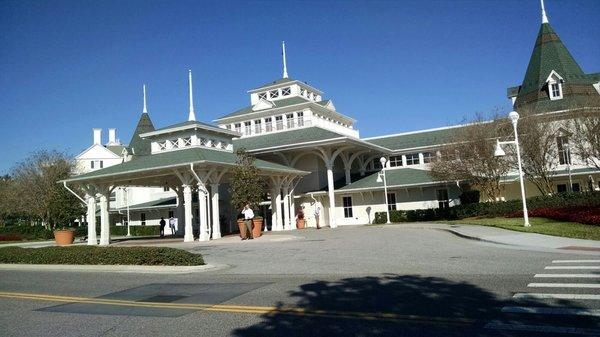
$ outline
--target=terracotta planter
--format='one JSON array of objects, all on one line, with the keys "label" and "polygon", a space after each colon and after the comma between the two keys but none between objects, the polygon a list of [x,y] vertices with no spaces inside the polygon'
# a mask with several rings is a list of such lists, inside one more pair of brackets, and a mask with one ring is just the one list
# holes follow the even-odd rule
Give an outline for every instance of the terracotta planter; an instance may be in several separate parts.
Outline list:
[{"label": "terracotta planter", "polygon": [[65,246],[70,245],[73,243],[74,239],[74,231],[70,230],[56,230],[58,231],[54,231],[54,235],[56,243],[59,246]]},{"label": "terracotta planter", "polygon": [[247,230],[246,226],[244,222],[244,219],[238,219],[237,222],[239,228],[240,236],[243,239],[247,237]]},{"label": "terracotta planter", "polygon": [[300,229],[304,229],[305,227],[305,219],[297,219],[296,224],[297,228]]},{"label": "terracotta planter", "polygon": [[262,235],[262,231],[263,219],[261,218],[255,218],[251,221],[253,221],[253,227],[252,232],[253,238],[257,238],[261,236]]}]

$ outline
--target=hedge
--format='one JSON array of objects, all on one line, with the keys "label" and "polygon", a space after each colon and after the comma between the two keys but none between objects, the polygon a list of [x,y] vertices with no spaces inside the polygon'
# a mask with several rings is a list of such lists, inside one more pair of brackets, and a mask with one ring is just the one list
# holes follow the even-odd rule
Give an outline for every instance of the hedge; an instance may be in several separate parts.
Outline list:
[{"label": "hedge", "polygon": [[[54,238],[53,231],[39,225],[31,226],[28,224],[24,224],[26,225],[14,226],[0,227],[0,241],[15,241],[38,240],[50,240]],[[160,233],[160,226],[130,226],[131,236],[158,236]],[[127,226],[110,226],[110,234],[114,236],[125,236],[127,233]],[[75,232],[75,237],[83,237],[87,236],[88,226],[71,227]],[[96,233],[101,233],[99,224],[96,229]]]},{"label": "hedge", "polygon": [[[455,206],[445,209],[422,209],[403,211],[390,211],[391,222],[416,221],[457,220],[472,217],[491,217],[508,216],[522,209],[522,203],[520,199],[507,201],[467,204]],[[540,196],[532,197],[527,199],[527,206],[530,211],[538,209],[553,209],[557,208],[581,206],[588,207],[600,207],[600,192],[594,191],[595,192],[569,193],[561,193],[548,196]],[[376,224],[385,223],[386,217],[385,212],[376,212],[374,222]]]},{"label": "hedge", "polygon": [[203,265],[204,261],[201,255],[178,249],[163,247],[102,247],[82,245],[80,246],[58,247],[30,248],[12,247],[0,248],[0,263],[21,264],[68,264],[91,265],[159,265],[186,266]]}]

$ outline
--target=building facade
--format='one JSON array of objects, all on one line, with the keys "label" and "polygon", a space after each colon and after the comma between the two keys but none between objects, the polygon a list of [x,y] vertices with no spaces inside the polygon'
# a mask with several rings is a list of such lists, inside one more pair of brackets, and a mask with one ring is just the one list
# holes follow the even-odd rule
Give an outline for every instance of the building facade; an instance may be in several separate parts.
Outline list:
[{"label": "building facade", "polygon": [[[82,186],[87,193],[88,222],[95,222],[97,206],[102,223],[101,244],[108,244],[107,227],[109,223],[138,225],[156,224],[161,216],[178,218],[178,232],[187,241],[193,240],[193,230],[201,240],[207,240],[235,230],[235,211],[229,207],[228,176],[235,161],[234,150],[243,148],[257,158],[257,166],[268,183],[268,194],[259,213],[266,219],[265,230],[295,229],[296,215],[302,212],[308,227],[315,227],[318,223],[332,227],[372,223],[376,212],[449,207],[460,203],[461,182],[436,180],[430,173],[430,165],[442,156],[442,149],[453,142],[453,134],[461,125],[366,138],[361,138],[354,119],[337,110],[331,99],[326,99],[320,89],[288,76],[283,45],[284,67],[282,77],[248,91],[249,105],[217,119],[212,124],[196,121],[193,101],[191,71],[189,75],[190,105],[188,121],[158,129],[154,127],[147,110],[145,89],[143,111],[132,138],[126,146],[116,140],[115,129],[109,129],[109,141],[103,145],[100,139],[101,131],[94,128],[93,144],[77,157],[79,173],[65,182]],[[600,96],[600,73],[588,74],[583,72],[550,25],[543,9],[541,26],[522,85],[508,89],[508,97],[517,111],[530,110],[553,117],[549,125],[556,128],[556,143],[559,155],[553,177],[558,192],[564,191],[568,180],[573,191],[600,189],[600,171],[565,153],[569,135],[558,127],[556,121],[570,118],[570,111],[585,108],[589,98]],[[516,173],[509,173],[504,180],[504,199],[519,199],[520,191]],[[385,189],[381,177],[381,157],[385,158]],[[527,184],[528,196],[537,195],[537,189]],[[90,243],[95,242],[95,233],[90,233]]]}]

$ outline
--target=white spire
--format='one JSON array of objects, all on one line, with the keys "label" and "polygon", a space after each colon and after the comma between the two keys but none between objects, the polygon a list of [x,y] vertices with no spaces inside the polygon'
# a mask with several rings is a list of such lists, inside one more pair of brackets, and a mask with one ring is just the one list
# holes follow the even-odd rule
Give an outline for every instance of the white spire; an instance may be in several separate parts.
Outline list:
[{"label": "white spire", "polygon": [[189,71],[189,114],[188,121],[194,121],[196,120],[194,108],[193,97],[192,78],[192,73],[190,69]]},{"label": "white spire", "polygon": [[286,54],[285,43],[286,42],[282,41],[282,46],[283,64],[283,78],[288,78],[287,68],[286,59]]},{"label": "white spire", "polygon": [[541,4],[542,19],[542,23],[549,23],[548,18],[546,14],[544,3],[544,0],[540,0]]},{"label": "white spire", "polygon": [[146,90],[146,86],[144,83],[143,88],[143,113],[147,113],[147,105]]}]

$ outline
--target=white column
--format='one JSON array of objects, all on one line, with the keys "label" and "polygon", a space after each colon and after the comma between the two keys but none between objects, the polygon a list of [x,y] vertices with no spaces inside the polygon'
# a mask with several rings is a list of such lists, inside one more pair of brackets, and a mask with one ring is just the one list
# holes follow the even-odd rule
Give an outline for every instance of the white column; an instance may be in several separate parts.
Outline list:
[{"label": "white column", "polygon": [[185,226],[184,238],[184,242],[193,242],[194,240],[192,222],[193,217],[192,206],[192,191],[190,185],[183,185],[184,212]]},{"label": "white column", "polygon": [[334,181],[333,176],[332,165],[328,165],[327,168],[328,193],[329,203],[329,224],[330,228],[336,228],[337,226],[335,220],[335,210],[334,187]]},{"label": "white column", "polygon": [[211,187],[212,211],[212,239],[216,239],[221,238],[220,219],[219,214],[220,216],[219,205],[219,184],[212,184]]},{"label": "white column", "polygon": [[346,185],[352,184],[351,183],[351,174],[350,167],[345,167],[345,181]]},{"label": "white column", "polygon": [[180,235],[184,234],[185,217],[184,202],[184,196],[183,192],[181,188],[179,188],[177,192],[177,207],[176,211],[177,217],[177,229],[176,234]]},{"label": "white column", "polygon": [[201,184],[198,184],[198,190],[199,212],[199,225],[200,223],[199,229],[200,233],[199,234],[199,241],[209,241],[210,239],[208,235],[207,212],[207,196],[205,187]]},{"label": "white column", "polygon": [[283,187],[283,195],[284,195],[283,199],[284,225],[284,229],[287,230],[291,230],[290,210],[289,209],[289,194],[288,187]]},{"label": "white column", "polygon": [[270,193],[271,195],[271,202],[272,216],[271,220],[272,226],[271,230],[274,231],[278,231],[277,224],[277,202],[276,204],[277,194],[276,189],[272,189]]},{"label": "white column", "polygon": [[295,218],[296,218],[295,211],[294,189],[293,188],[290,192],[290,196],[289,205],[290,213],[291,229],[296,229],[296,225]]},{"label": "white column", "polygon": [[87,195],[87,212],[88,234],[88,245],[97,245],[96,224],[96,202],[94,196]]},{"label": "white column", "polygon": [[105,194],[100,194],[100,216],[101,220],[100,241],[100,245],[105,246],[109,245],[110,241],[109,213],[108,210],[108,195],[107,197],[108,192],[105,192]]}]

